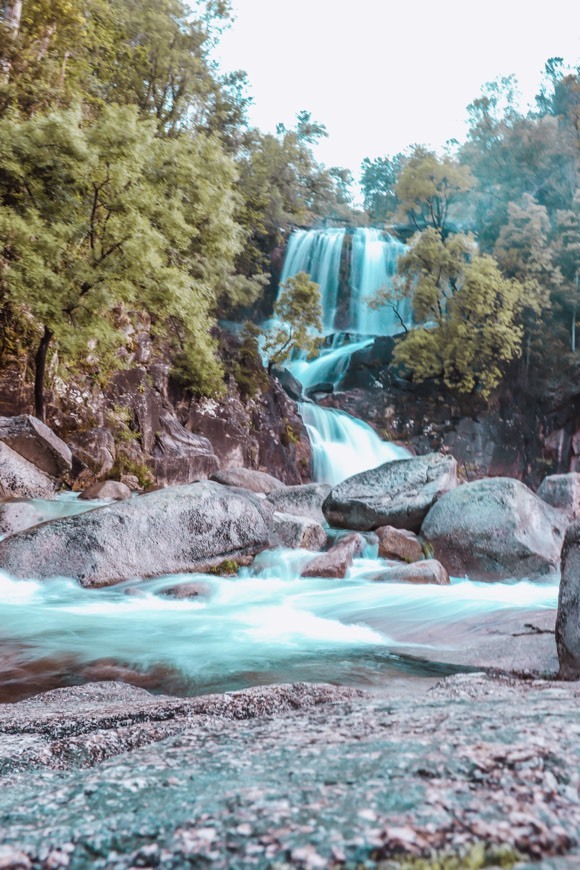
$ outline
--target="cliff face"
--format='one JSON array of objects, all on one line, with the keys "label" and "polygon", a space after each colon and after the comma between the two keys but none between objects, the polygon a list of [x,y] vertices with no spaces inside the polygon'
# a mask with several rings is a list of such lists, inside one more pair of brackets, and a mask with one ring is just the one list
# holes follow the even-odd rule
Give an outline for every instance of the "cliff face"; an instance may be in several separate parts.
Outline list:
[{"label": "cliff face", "polygon": [[[95,480],[110,477],[121,478],[134,485],[172,485],[206,478],[217,470],[240,466],[266,471],[288,484],[298,484],[311,479],[310,444],[303,424],[292,402],[275,379],[268,377],[257,360],[249,378],[250,389],[241,389],[234,376],[239,345],[232,337],[225,338],[222,350],[228,375],[225,395],[217,399],[195,398],[171,376],[169,363],[152,357],[149,337],[142,335],[128,367],[113,377],[105,387],[78,377],[55,382],[49,393],[47,422],[71,447],[74,458],[72,480],[74,488],[82,488]],[[33,395],[23,374],[13,366],[0,372],[0,414],[11,415],[33,413]]]}]

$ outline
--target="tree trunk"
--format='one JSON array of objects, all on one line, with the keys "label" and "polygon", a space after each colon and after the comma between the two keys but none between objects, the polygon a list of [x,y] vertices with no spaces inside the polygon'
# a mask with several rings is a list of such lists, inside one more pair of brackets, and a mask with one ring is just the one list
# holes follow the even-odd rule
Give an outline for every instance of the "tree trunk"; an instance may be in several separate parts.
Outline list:
[{"label": "tree trunk", "polygon": [[44,386],[47,356],[49,345],[54,333],[49,328],[45,326],[44,333],[35,356],[35,381],[34,385],[35,405],[35,416],[44,422],[45,418]]},{"label": "tree trunk", "polygon": [[14,2],[7,4],[4,14],[4,23],[10,30],[13,39],[17,39],[19,34],[22,12],[23,0],[14,0]]}]

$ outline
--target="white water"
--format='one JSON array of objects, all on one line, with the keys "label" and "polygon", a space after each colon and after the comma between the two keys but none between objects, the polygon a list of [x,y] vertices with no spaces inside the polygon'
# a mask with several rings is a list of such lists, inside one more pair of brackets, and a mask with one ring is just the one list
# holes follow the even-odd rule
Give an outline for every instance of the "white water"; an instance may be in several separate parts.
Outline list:
[{"label": "white water", "polygon": [[373,343],[373,338],[367,338],[357,342],[346,341],[330,348],[323,349],[318,357],[312,361],[300,360],[295,360],[287,365],[291,372],[302,384],[305,389],[324,383],[330,383],[335,387],[339,385],[348,367],[352,354],[369,346]]},{"label": "white water", "polygon": [[[0,573],[0,619],[3,654],[0,666],[0,700],[46,687],[46,680],[54,679],[60,685],[84,679],[114,678],[110,664],[149,676],[151,687],[188,694],[291,679],[337,680],[349,683],[380,685],[391,676],[416,676],[433,672],[434,665],[406,662],[405,654],[437,662],[437,652],[450,649],[472,636],[478,622],[492,616],[494,621],[510,613],[531,613],[557,606],[557,585],[522,582],[514,584],[482,584],[459,579],[447,587],[369,582],[387,563],[371,556],[356,560],[346,580],[297,579],[302,566],[313,557],[306,551],[267,551],[237,579],[184,575],[124,584],[108,589],[86,591],[70,580],[16,581]],[[169,586],[198,579],[211,588],[211,597],[177,601],[160,593]]]},{"label": "white water", "polygon": [[[395,335],[403,330],[403,326],[391,306],[384,306],[378,309],[370,308],[369,303],[376,295],[379,290],[391,289],[397,266],[398,259],[407,248],[404,244],[376,229],[360,228],[354,231],[352,246],[350,283],[351,289],[348,330],[361,335]],[[399,308],[401,316],[406,326],[410,325],[410,306],[406,303]]]},{"label": "white water", "polygon": [[313,477],[318,481],[334,485],[355,474],[397,459],[409,458],[410,453],[405,448],[381,440],[375,431],[367,424],[341,411],[319,407],[315,404],[303,403],[299,408],[310,438],[313,458]]}]

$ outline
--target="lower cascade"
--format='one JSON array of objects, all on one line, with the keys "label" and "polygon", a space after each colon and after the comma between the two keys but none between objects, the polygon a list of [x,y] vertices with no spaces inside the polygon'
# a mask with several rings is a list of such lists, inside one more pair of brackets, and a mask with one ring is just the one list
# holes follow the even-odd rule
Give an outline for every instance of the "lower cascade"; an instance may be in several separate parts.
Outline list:
[{"label": "lower cascade", "polygon": [[338,483],[350,476],[396,459],[407,458],[410,454],[406,448],[383,441],[369,425],[341,411],[325,408],[309,403],[302,403],[299,408],[311,441],[313,458],[313,473],[316,480],[333,485]]}]

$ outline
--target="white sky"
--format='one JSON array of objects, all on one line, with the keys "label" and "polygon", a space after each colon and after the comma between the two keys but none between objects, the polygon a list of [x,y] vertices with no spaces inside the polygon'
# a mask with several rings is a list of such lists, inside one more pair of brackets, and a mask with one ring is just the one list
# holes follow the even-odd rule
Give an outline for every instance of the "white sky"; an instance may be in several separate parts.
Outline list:
[{"label": "white sky", "polygon": [[348,166],[358,179],[362,158],[390,155],[415,142],[441,147],[448,138],[465,138],[466,105],[478,95],[482,83],[515,72],[526,100],[533,99],[547,58],[562,55],[569,64],[580,58],[580,6],[573,0],[446,0],[351,0],[233,0],[237,21],[222,38],[219,54],[223,70],[244,69],[248,74],[254,103],[250,112],[251,122],[265,131],[273,131],[278,121],[291,126],[296,113],[304,108],[328,127],[329,137],[317,148],[317,157],[328,165]]}]

